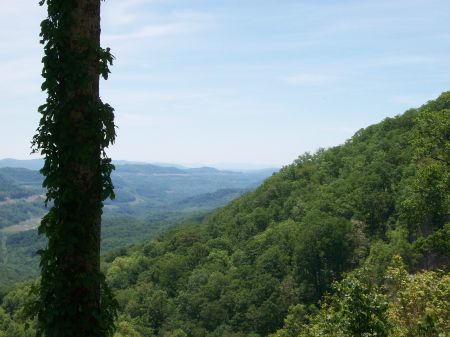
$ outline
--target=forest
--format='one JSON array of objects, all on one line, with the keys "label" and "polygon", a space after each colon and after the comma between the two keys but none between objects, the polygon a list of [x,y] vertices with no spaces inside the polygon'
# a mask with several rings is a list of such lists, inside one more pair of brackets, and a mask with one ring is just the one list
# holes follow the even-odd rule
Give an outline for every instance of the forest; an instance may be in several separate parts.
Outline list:
[{"label": "forest", "polygon": [[[267,177],[272,174],[272,169],[241,172],[219,170],[211,168],[182,168],[144,164],[121,163],[116,165],[116,170],[113,175],[113,181],[116,187],[116,196],[114,200],[108,200],[104,209],[102,237],[102,252],[121,249],[133,244],[148,240],[169,227],[188,222],[199,222],[209,212],[215,208],[223,206],[233,199],[248,191],[253,190]],[[37,277],[39,273],[39,259],[36,252],[45,246],[46,241],[43,236],[38,236],[36,226],[47,210],[44,206],[44,190],[41,186],[43,178],[36,169],[25,169],[25,167],[35,168],[40,162],[3,160],[0,165],[13,165],[0,168],[0,289],[5,288],[17,282]]]},{"label": "forest", "polygon": [[[420,107],[360,130],[342,145],[300,155],[297,160],[270,177],[254,191],[248,192],[208,215],[201,223],[188,223],[162,233],[155,239],[123,249],[110,251],[102,256],[102,268],[117,300],[119,314],[116,320],[116,337],[187,337],[240,336],[304,337],[339,336],[448,337],[450,329],[450,91]],[[0,337],[33,336],[36,322],[28,316],[35,303],[40,281],[36,279],[13,287],[1,295],[0,316]]]}]

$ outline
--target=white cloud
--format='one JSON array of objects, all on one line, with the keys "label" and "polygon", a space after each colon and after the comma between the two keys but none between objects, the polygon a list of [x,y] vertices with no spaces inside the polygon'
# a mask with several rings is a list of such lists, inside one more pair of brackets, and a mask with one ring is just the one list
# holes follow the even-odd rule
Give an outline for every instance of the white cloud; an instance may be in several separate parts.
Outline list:
[{"label": "white cloud", "polygon": [[151,25],[145,26],[135,31],[127,33],[122,34],[118,34],[106,35],[102,38],[107,42],[110,41],[114,41],[118,40],[125,41],[140,39],[145,39],[162,37],[170,35],[186,34],[195,31],[198,27],[194,25],[188,23],[178,22],[173,22],[175,23],[170,23],[158,25]]}]

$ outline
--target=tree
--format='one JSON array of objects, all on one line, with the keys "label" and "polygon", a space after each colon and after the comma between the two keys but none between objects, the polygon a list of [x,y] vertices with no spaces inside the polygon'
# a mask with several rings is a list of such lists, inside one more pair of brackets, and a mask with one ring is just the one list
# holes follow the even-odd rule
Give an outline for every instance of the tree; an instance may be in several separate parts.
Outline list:
[{"label": "tree", "polygon": [[448,264],[448,254],[445,249],[445,240],[434,240],[433,235],[439,235],[435,231],[441,231],[441,237],[445,232],[444,226],[450,223],[450,100],[450,92],[445,92],[436,100],[430,102],[422,108],[415,121],[416,125],[412,136],[412,142],[415,147],[415,159],[416,169],[415,176],[409,180],[404,193],[405,197],[401,203],[401,217],[407,224],[411,232],[410,236],[418,241],[420,252],[424,257],[419,260],[418,267],[432,268]]},{"label": "tree", "polygon": [[108,49],[100,48],[100,0],[40,0],[40,6],[47,2],[48,16],[41,24],[41,42],[44,46],[42,90],[46,91],[48,96],[45,103],[37,110],[42,114],[39,126],[32,142],[34,151],[45,156],[45,163],[40,172],[45,176],[43,185],[47,188],[46,204],[52,203],[50,210],[43,218],[38,231],[48,237],[48,247],[40,252],[42,276],[40,290],[40,299],[37,304],[38,334],[48,337],[63,337],[80,336],[87,337],[112,335],[115,315],[115,303],[100,271],[100,240],[102,207],[104,199],[114,196],[110,174],[114,167],[104,151],[115,139],[115,132],[113,108],[102,102],[99,96],[99,74],[107,79],[109,71],[108,66],[113,58]]},{"label": "tree", "polygon": [[450,302],[450,274],[442,271],[422,271],[414,275],[409,275],[400,257],[394,256],[391,266],[387,269],[386,276],[385,288],[390,299],[389,308],[387,312],[389,319],[392,323],[393,328],[390,336],[395,337],[424,337],[447,336],[450,329],[450,311],[448,310]]},{"label": "tree", "polygon": [[347,220],[343,218],[333,217],[318,213],[311,213],[305,219],[305,227],[298,237],[294,258],[296,262],[297,276],[298,281],[303,283],[305,290],[303,295],[309,300],[314,301],[318,300],[324,292],[328,290],[333,281],[341,278],[341,274],[351,267],[351,260],[354,250],[355,243],[352,237],[352,232],[351,223]]}]

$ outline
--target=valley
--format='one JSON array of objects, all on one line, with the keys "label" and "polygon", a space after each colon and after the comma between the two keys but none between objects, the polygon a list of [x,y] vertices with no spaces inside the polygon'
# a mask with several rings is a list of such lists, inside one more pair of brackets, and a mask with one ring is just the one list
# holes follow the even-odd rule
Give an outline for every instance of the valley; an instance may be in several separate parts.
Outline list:
[{"label": "valley", "polygon": [[[233,199],[256,188],[264,179],[272,174],[273,169],[245,172],[223,171],[210,168],[199,168],[187,169],[147,164],[129,164],[123,163],[118,165],[113,175],[116,198],[105,202],[103,219],[102,248],[103,252],[108,252],[150,239],[163,230],[181,223],[201,221],[206,214],[215,208],[223,206]],[[36,229],[46,211],[44,204],[44,191],[41,186],[42,178],[38,172],[24,167],[35,167],[40,161],[0,161],[0,231],[3,247],[0,252],[3,257],[0,263],[0,288],[37,275],[38,263],[36,251],[45,245],[45,240],[36,236]],[[16,266],[21,266],[26,260],[29,266],[24,270]],[[1,167],[1,165],[20,165],[23,167]]]}]

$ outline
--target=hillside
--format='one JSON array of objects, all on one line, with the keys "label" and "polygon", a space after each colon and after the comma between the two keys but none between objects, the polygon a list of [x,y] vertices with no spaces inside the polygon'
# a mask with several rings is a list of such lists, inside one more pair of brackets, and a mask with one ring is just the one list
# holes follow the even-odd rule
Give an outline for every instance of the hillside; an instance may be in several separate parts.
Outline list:
[{"label": "hillside", "polygon": [[[228,195],[218,191],[230,189],[236,189],[235,196],[247,189],[256,188],[264,179],[272,174],[273,170],[265,170],[245,172],[224,171],[211,168],[180,168],[147,164],[119,164],[113,174],[113,181],[115,186],[116,198],[106,202],[105,217],[120,216],[130,216],[150,220],[161,215],[166,216],[171,212],[183,212],[183,205],[187,199],[198,198],[198,203],[189,205],[194,208],[198,206],[201,210],[210,210],[218,206],[222,206],[231,199]],[[45,191],[41,188],[42,178],[38,171],[24,168],[25,167],[35,167],[39,161],[19,161],[10,159],[0,161],[0,228],[4,228],[18,225],[21,221],[32,220],[37,223],[36,219],[40,218],[44,212],[42,196]],[[20,165],[24,167],[1,167],[3,164]],[[213,199],[204,196],[216,193]],[[19,231],[12,227],[10,231]]]},{"label": "hillside", "polygon": [[[142,336],[150,335],[149,330],[160,336],[169,331],[182,331],[189,336],[265,336],[281,327],[290,307],[299,303],[307,306],[316,303],[331,286],[333,281],[341,279],[343,273],[365,264],[374,282],[383,278],[384,271],[395,254],[401,254],[410,271],[434,267],[448,268],[448,253],[438,247],[420,245],[424,236],[440,232],[449,220],[449,168],[440,162],[433,162],[431,171],[426,171],[427,164],[414,156],[426,156],[427,136],[439,147],[431,149],[433,154],[440,151],[448,157],[448,144],[437,144],[417,120],[418,116],[449,118],[450,93],[446,93],[436,101],[359,131],[343,145],[300,156],[296,161],[265,181],[256,191],[245,195],[209,216],[202,224],[183,227],[144,245],[130,250],[123,256],[111,255],[107,260],[107,278],[116,291],[123,313],[121,326],[131,328]],[[422,189],[424,175],[428,175],[425,193]],[[442,134],[448,138],[448,122]]]},{"label": "hillside", "polygon": [[[120,306],[117,337],[174,336],[210,337],[215,336],[254,337],[272,334],[284,337],[311,336],[445,336],[449,328],[448,311],[450,287],[448,276],[450,243],[449,207],[450,203],[450,91],[423,106],[359,131],[343,145],[301,156],[294,162],[269,178],[255,191],[247,193],[211,214],[200,224],[187,225],[168,232],[145,244],[106,254],[103,266]],[[7,323],[22,334],[21,320],[17,314],[25,292],[21,287],[3,299],[3,309],[15,298],[15,309],[5,309],[4,317],[15,317],[17,323]],[[440,268],[442,272],[421,272],[412,277],[407,274]],[[408,311],[400,310],[399,300],[408,305]],[[415,290],[423,303],[414,303]],[[334,296],[322,297],[330,291]]]},{"label": "hillside", "polygon": [[[113,177],[116,194],[115,200],[107,201],[104,209],[102,239],[102,251],[106,252],[150,239],[165,228],[185,222],[199,222],[209,211],[222,206],[246,191],[256,188],[273,171],[267,170],[244,172],[224,171],[211,168],[182,168],[144,164],[121,163],[117,165]],[[44,191],[41,187],[42,177],[38,171],[17,167],[1,167],[0,175],[0,288],[11,285],[15,282],[38,276],[38,260],[36,251],[45,245],[45,240],[37,236],[36,227],[45,213],[44,202]],[[0,164],[18,165],[25,167],[34,167],[42,162],[36,161],[25,161],[3,160]]]}]

